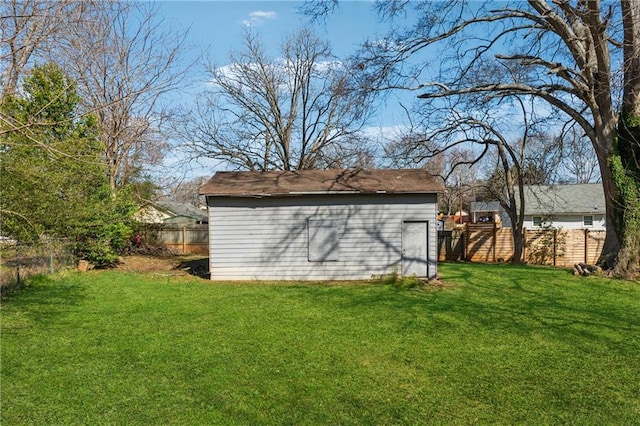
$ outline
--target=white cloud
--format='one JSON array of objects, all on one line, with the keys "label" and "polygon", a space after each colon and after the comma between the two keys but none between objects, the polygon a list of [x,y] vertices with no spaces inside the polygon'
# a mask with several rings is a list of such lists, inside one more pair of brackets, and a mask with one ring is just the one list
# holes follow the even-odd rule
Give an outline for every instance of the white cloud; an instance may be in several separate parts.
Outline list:
[{"label": "white cloud", "polygon": [[252,18],[258,18],[273,19],[277,17],[277,13],[272,11],[254,11],[248,15]]},{"label": "white cloud", "polygon": [[277,19],[277,13],[272,11],[254,11],[249,13],[249,18],[242,21],[243,25],[247,27],[251,27],[263,24],[267,20]]},{"label": "white cloud", "polygon": [[[256,63],[242,64],[233,63],[221,66],[216,69],[216,73],[224,79],[241,80],[244,67],[257,71],[261,68],[267,68],[272,70],[276,75],[293,77],[295,72],[294,64],[287,61],[281,58],[277,58],[271,63],[260,66]],[[338,71],[344,67],[344,63],[336,59],[331,61],[319,61],[314,64],[314,71],[321,75],[327,75],[334,71]],[[205,83],[209,86],[218,86],[212,78]],[[286,89],[287,86],[282,87]]]},{"label": "white cloud", "polygon": [[383,143],[386,142],[399,139],[403,135],[404,135],[411,130],[407,125],[403,124],[394,124],[390,125],[368,126],[362,129],[362,133],[364,134],[366,138]]},{"label": "white cloud", "polygon": [[325,73],[344,68],[343,61],[333,60],[331,61],[319,61],[314,64],[314,69],[318,72]]}]

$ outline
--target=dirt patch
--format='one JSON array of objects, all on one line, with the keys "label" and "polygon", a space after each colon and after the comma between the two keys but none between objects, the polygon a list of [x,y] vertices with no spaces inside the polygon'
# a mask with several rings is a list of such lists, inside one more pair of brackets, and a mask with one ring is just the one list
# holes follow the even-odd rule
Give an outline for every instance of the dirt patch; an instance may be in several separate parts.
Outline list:
[{"label": "dirt patch", "polygon": [[120,258],[120,262],[117,266],[117,270],[140,273],[172,273],[172,275],[194,275],[204,277],[208,276],[208,258],[200,258],[175,256],[159,257],[135,255]]}]

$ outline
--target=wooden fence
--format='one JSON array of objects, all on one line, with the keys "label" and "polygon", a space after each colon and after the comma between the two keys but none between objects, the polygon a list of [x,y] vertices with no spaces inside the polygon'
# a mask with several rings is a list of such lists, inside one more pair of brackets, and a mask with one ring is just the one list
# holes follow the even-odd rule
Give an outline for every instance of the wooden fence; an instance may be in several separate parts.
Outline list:
[{"label": "wooden fence", "polygon": [[456,230],[438,231],[438,261],[452,261],[463,260],[465,256],[465,250],[464,229],[454,229]]},{"label": "wooden fence", "polygon": [[[543,230],[528,230],[524,229],[525,246],[523,256],[528,263],[562,266],[570,266],[580,262],[595,264],[602,248],[605,236],[605,231],[547,229]],[[466,260],[476,262],[509,262],[513,254],[513,242],[511,228],[500,228],[492,224],[466,224],[464,227],[450,231],[440,231],[438,235],[438,261]],[[147,225],[139,230],[145,244],[151,246],[162,246],[178,254],[189,254],[208,255],[209,242],[208,233],[208,225],[163,225]]]},{"label": "wooden fence", "polygon": [[[530,230],[524,229],[524,248],[523,259],[529,263],[562,266],[568,267],[580,262],[595,264],[598,258],[604,243],[605,231],[591,231],[587,229],[566,230],[558,229]],[[500,228],[492,224],[466,224],[464,228],[451,231],[440,231],[439,236],[439,260],[467,260],[475,262],[505,262],[510,261],[513,254],[513,241],[511,228]]]},{"label": "wooden fence", "polygon": [[191,254],[208,255],[209,249],[208,225],[199,225],[191,224],[187,225],[171,224],[151,224],[143,227],[138,231],[142,238],[142,243],[148,246],[159,246],[164,247],[177,254]]}]

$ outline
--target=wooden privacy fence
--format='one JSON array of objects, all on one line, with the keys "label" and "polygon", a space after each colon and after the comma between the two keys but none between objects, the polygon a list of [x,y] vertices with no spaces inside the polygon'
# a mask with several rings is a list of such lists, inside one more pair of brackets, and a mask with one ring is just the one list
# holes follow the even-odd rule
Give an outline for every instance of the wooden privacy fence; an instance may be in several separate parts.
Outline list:
[{"label": "wooden privacy fence", "polygon": [[[584,262],[590,264],[596,264],[604,243],[605,231],[593,231],[586,229],[552,229],[530,230],[524,229],[524,248],[523,259],[529,263],[562,266],[572,266],[576,263]],[[513,241],[511,228],[500,228],[492,224],[468,224],[463,228],[451,231],[439,231],[439,261],[450,260],[467,260],[477,262],[505,262],[510,261],[513,254]]]},{"label": "wooden privacy fence", "polygon": [[208,255],[209,247],[208,224],[199,225],[193,224],[186,225],[172,224],[149,224],[138,230],[142,238],[142,243],[148,246],[157,246],[164,247],[177,254],[191,254]]},{"label": "wooden privacy fence", "polygon": [[[570,266],[582,262],[590,264],[596,264],[604,242],[605,231],[592,231],[585,229],[570,230],[554,229],[529,230],[524,229],[525,246],[523,256],[528,263],[562,266]],[[513,242],[511,228],[500,228],[492,224],[466,224],[463,228],[447,231],[438,231],[438,261],[468,260],[475,262],[509,262],[513,254]],[[151,224],[141,228],[139,232],[145,245],[165,247],[175,253],[208,255],[209,242],[208,225]]]},{"label": "wooden privacy fence", "polygon": [[463,260],[465,256],[465,250],[464,229],[456,229],[454,230],[438,231],[438,261],[452,261]]}]

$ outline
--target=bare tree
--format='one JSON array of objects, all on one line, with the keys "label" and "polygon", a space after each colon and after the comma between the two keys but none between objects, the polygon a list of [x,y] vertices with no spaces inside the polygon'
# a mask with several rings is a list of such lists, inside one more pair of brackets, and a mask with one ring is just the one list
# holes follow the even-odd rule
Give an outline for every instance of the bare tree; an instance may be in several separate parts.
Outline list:
[{"label": "bare tree", "polygon": [[77,81],[85,110],[96,114],[101,139],[105,145],[105,159],[107,163],[110,187],[112,191],[140,177],[143,167],[161,162],[168,145],[160,131],[170,115],[162,101],[164,96],[178,88],[185,77],[188,65],[181,63],[180,56],[185,46],[186,32],[174,32],[166,28],[164,21],[157,16],[157,4],[121,1],[99,2],[100,7],[93,8],[81,24],[73,28],[73,36],[51,54]]},{"label": "bare tree", "polygon": [[557,145],[563,148],[562,163],[563,167],[567,174],[566,179],[573,183],[588,183],[597,182],[599,178],[598,167],[598,161],[591,144],[587,138],[580,134],[578,130],[572,127],[569,131],[557,137]]},{"label": "bare tree", "polygon": [[472,167],[472,163],[475,156],[471,150],[457,147],[441,152],[433,158],[443,164],[442,171],[437,175],[442,178],[445,190],[440,199],[441,208],[444,205],[447,215],[453,214],[459,210],[461,217],[464,209],[469,209],[471,202],[475,201],[478,184],[478,167]]},{"label": "bare tree", "polygon": [[450,149],[441,149],[436,140],[430,139],[433,135],[427,130],[419,134],[413,128],[405,134],[398,135],[387,143],[384,148],[384,166],[395,168],[418,168],[423,169],[442,180],[445,190],[439,197],[440,208],[449,216],[457,210],[461,211],[469,206],[470,202],[475,201],[475,190],[478,178],[477,170],[472,169],[470,165],[474,157],[474,152],[463,147],[450,147]]},{"label": "bare tree", "polygon": [[174,183],[167,189],[166,196],[170,199],[181,203],[188,204],[198,207],[204,205],[203,200],[199,195],[199,190],[210,178],[210,176],[200,176],[195,178],[187,179]]},{"label": "bare tree", "polygon": [[209,68],[212,90],[204,95],[194,112],[187,117],[185,127],[185,138],[192,153],[224,161],[239,169],[256,170],[292,170],[339,167],[370,162],[370,156],[363,152],[362,136],[358,132],[366,117],[366,103],[351,77],[349,69],[332,55],[328,44],[304,28],[284,41],[277,58],[269,57],[256,34],[247,31],[244,36],[244,49],[230,54],[230,66]]},{"label": "bare tree", "polygon": [[69,28],[75,25],[82,19],[85,6],[79,2],[63,0],[4,0],[0,5],[0,79],[2,90],[0,98],[14,94],[18,86],[20,79],[26,72],[34,57],[39,57],[61,38],[65,37]]},{"label": "bare tree", "polygon": [[[622,0],[618,2],[530,0],[526,2],[477,2],[455,1],[427,3],[396,0],[376,3],[381,16],[392,21],[408,15],[416,18],[404,28],[398,23],[387,38],[369,43],[362,54],[363,71],[369,77],[372,89],[403,87],[421,91],[419,97],[432,106],[447,98],[464,100],[469,98],[502,99],[517,96],[531,96],[575,122],[590,141],[596,154],[606,198],[607,234],[600,261],[606,267],[615,267],[618,273],[627,275],[638,269],[640,253],[640,6],[636,0]],[[623,75],[623,90],[619,95],[614,84],[617,75]],[[438,52],[437,60],[429,59],[428,52]]]},{"label": "bare tree", "polygon": [[[177,88],[185,75],[187,66],[180,63],[179,56],[184,47],[185,33],[173,32],[164,28],[164,22],[157,17],[157,5],[124,1],[8,0],[2,3],[1,70],[2,98],[14,92],[21,77],[35,59],[56,63],[62,66],[67,74],[78,83],[78,91],[82,99],[84,114],[93,114],[98,118],[99,136],[105,145],[105,159],[112,191],[140,177],[146,167],[161,162],[168,145],[160,131],[169,114],[160,102],[163,96]],[[2,132],[21,131],[28,133],[28,127],[42,123],[17,123],[2,115]]]},{"label": "bare tree", "polygon": [[[56,47],[60,40],[66,39],[69,35],[69,29],[74,27],[85,18],[87,9],[92,6],[90,2],[83,3],[64,0],[57,1],[45,0],[7,0],[0,3],[0,103],[4,103],[9,97],[19,96],[17,90],[22,79],[30,70],[36,60],[47,61],[47,53]],[[51,126],[56,123],[46,123],[45,119],[38,122],[19,122],[13,117],[0,111],[0,135],[5,135],[12,132],[21,132],[25,137],[32,138],[32,142],[37,143],[43,148],[52,151],[51,147],[41,141],[34,139],[30,132],[33,127],[46,125]],[[55,152],[56,156],[65,152]]]},{"label": "bare tree", "polygon": [[[447,169],[450,175],[460,168],[464,170],[491,170],[489,177],[476,172],[475,187],[489,194],[491,199],[498,200],[511,220],[514,250],[511,260],[515,264],[522,261],[524,245],[523,231],[524,225],[524,186],[530,182],[530,143],[537,140],[534,131],[538,126],[536,114],[532,112],[531,104],[527,104],[521,97],[514,97],[509,105],[510,114],[495,113],[492,107],[481,113],[479,108],[472,109],[477,113],[459,111],[454,105],[432,110],[425,120],[439,123],[437,128],[426,133],[426,138],[435,149],[431,151],[431,155],[436,156],[449,152],[457,153],[462,147],[467,147],[464,155],[451,156]],[[518,126],[520,133],[517,137],[512,126],[515,121],[523,124]]]},{"label": "bare tree", "polygon": [[[532,126],[528,131],[528,138],[524,147],[524,162],[523,167],[524,183],[527,185],[539,185],[556,183],[562,180],[561,175],[561,165],[563,158],[563,146],[558,139],[553,137],[546,131],[535,128],[541,126]],[[521,143],[525,141],[520,140]]]},{"label": "bare tree", "polygon": [[392,137],[388,140],[384,146],[384,165],[393,168],[416,168],[425,169],[434,175],[443,176],[447,160],[444,155],[434,156],[431,154],[437,149],[430,141],[425,139],[424,133],[420,132],[413,128]]}]

